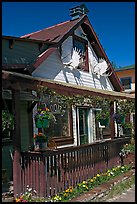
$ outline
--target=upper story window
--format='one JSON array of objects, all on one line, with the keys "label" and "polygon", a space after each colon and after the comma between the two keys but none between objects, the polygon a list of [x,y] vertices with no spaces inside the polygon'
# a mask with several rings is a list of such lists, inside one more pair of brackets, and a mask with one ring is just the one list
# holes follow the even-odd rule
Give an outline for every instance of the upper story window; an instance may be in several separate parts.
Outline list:
[{"label": "upper story window", "polygon": [[131,81],[132,81],[131,77],[127,77],[119,79],[121,80],[121,83],[125,90],[130,89],[131,89]]},{"label": "upper story window", "polygon": [[74,35],[73,42],[73,48],[77,50],[80,56],[79,63],[79,64],[78,68],[83,70],[88,71],[88,42],[82,38],[79,37]]}]

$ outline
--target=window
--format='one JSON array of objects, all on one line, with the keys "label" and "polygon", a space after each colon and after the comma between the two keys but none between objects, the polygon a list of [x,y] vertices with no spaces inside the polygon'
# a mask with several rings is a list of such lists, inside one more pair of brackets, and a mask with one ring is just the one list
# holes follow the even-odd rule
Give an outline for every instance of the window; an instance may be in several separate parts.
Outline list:
[{"label": "window", "polygon": [[50,137],[68,137],[70,135],[69,132],[69,111],[70,110],[66,109],[64,114],[62,115],[58,113],[54,114],[56,119],[56,122],[52,123],[51,123],[49,128],[45,129],[45,134],[46,134]]},{"label": "window", "polygon": [[87,45],[87,41],[83,39],[79,38],[81,37],[75,36],[74,37],[73,44],[73,48],[79,51],[80,55],[79,66],[78,68],[81,69],[88,71],[88,55],[87,51],[88,53]]},{"label": "window", "polygon": [[131,89],[131,77],[127,77],[119,79],[121,80],[121,83],[125,90],[130,89]]},{"label": "window", "polygon": [[[44,107],[50,108],[49,109],[55,117],[56,119],[56,121],[51,122],[49,128],[45,128],[44,130],[46,135],[50,137],[52,137],[59,138],[64,137],[62,138],[70,136],[70,126],[69,122],[70,114],[70,109],[67,104],[66,102],[62,101],[60,97],[52,95],[46,94],[44,95],[43,96],[43,103]],[[39,105],[38,103],[38,108],[42,106],[42,103],[40,103]]]}]

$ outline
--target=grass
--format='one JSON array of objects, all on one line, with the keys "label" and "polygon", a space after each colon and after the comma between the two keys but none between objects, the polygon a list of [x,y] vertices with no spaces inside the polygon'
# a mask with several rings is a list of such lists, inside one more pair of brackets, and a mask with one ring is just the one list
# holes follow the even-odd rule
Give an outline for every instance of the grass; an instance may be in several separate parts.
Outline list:
[{"label": "grass", "polygon": [[132,187],[134,184],[135,186],[135,175],[134,175],[129,178],[113,186],[107,195],[102,198],[97,198],[93,201],[90,202],[106,202],[110,199],[114,198],[120,195],[125,191]]},{"label": "grass", "polygon": [[128,189],[133,185],[135,184],[135,175],[130,178],[124,181],[123,181],[115,186],[113,186],[111,190],[107,196],[108,199],[112,198],[123,193],[123,191],[127,190]]}]

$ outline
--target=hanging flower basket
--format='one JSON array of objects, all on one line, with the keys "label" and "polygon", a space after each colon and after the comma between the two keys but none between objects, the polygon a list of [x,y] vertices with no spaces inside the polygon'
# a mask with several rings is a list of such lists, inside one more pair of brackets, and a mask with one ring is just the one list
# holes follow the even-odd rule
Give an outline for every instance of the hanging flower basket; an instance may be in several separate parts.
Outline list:
[{"label": "hanging flower basket", "polygon": [[103,126],[108,126],[109,122],[109,118],[105,118],[107,119],[100,119],[100,125]]},{"label": "hanging flower basket", "polygon": [[51,121],[55,121],[55,117],[50,111],[48,108],[41,108],[43,109],[39,109],[37,113],[36,113],[34,117],[35,119],[36,128],[48,128],[50,124]]},{"label": "hanging flower basket", "polygon": [[38,118],[35,120],[36,128],[48,128],[50,123],[49,119],[47,118]]}]

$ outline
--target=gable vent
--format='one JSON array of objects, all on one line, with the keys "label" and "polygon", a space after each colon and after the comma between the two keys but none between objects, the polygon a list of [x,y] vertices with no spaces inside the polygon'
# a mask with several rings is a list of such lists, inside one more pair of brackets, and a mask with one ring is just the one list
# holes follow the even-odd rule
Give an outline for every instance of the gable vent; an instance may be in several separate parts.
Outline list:
[{"label": "gable vent", "polygon": [[82,4],[78,6],[70,9],[70,15],[72,20],[78,19],[79,18],[83,15],[88,13],[89,11],[85,5],[86,4]]}]

